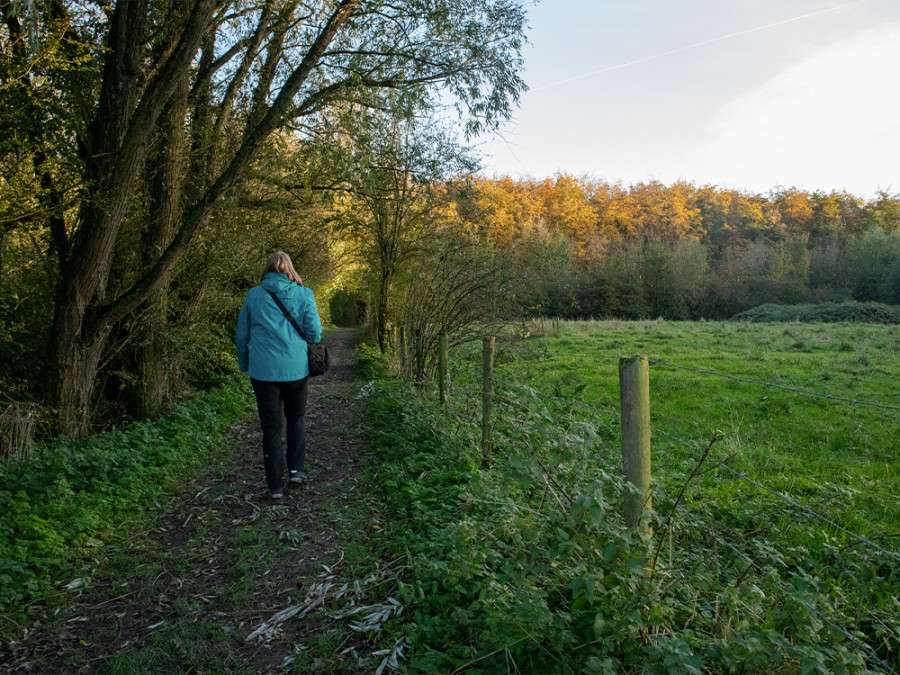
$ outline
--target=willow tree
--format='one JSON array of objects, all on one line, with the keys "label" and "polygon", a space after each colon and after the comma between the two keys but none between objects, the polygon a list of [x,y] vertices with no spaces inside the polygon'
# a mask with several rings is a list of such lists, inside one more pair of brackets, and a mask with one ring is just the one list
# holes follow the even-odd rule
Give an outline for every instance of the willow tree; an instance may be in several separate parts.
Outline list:
[{"label": "willow tree", "polygon": [[[104,45],[94,54],[96,68],[78,67],[78,91],[72,90],[77,75],[62,60],[33,80],[17,79],[22,87],[60,91],[74,102],[57,121],[68,130],[60,136],[76,147],[81,185],[74,207],[54,212],[52,252],[59,276],[46,378],[62,432],[83,432],[87,428],[92,388],[113,327],[165,288],[198,229],[209,223],[219,201],[245,174],[273,131],[288,126],[301,135],[314,137],[334,107],[352,105],[406,111],[426,109],[439,96],[454,103],[469,134],[506,118],[524,85],[517,74],[524,29],[522,0],[395,0],[189,0],[175,5],[165,0],[120,0],[99,6],[85,0],[51,0],[42,4],[0,0],[8,59],[16,59],[26,74],[39,44]],[[190,180],[161,180],[155,189],[172,193],[158,201],[159,237],[148,240],[146,264],[123,284],[111,278],[122,227],[136,207],[134,197],[146,180],[150,152],[162,137],[176,143],[173,125],[183,128],[191,156],[178,162]],[[156,176],[166,176],[166,160],[156,161]],[[39,34],[24,49],[27,34]]]}]

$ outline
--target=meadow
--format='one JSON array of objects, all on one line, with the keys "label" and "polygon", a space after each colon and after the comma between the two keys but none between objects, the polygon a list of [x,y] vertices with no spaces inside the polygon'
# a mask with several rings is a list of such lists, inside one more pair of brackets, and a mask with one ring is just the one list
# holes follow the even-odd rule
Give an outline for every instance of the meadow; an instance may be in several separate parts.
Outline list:
[{"label": "meadow", "polygon": [[[710,455],[747,476],[785,494],[862,536],[877,537],[900,532],[900,327],[865,324],[766,324],[650,321],[646,322],[566,322],[555,325],[537,322],[528,327],[529,339],[497,346],[497,377],[514,391],[524,385],[551,396],[573,400],[603,410],[619,410],[618,358],[637,354],[651,360],[650,387],[654,476],[664,482],[680,476],[698,454],[688,446],[703,449],[718,430],[721,439]],[[739,477],[721,473],[708,476],[703,489],[710,499],[749,487]],[[772,501],[764,491],[754,498]]]},{"label": "meadow", "polygon": [[[697,322],[538,322],[521,324],[509,335],[498,336],[495,353],[493,453],[487,462],[480,452],[481,344],[460,345],[450,350],[450,404],[442,411],[427,388],[383,396],[376,412],[386,462],[381,481],[394,513],[398,551],[410,561],[408,631],[412,671],[600,673],[769,672],[835,673],[896,672],[900,650],[900,483],[898,479],[898,409],[900,405],[900,327],[856,324],[760,324]],[[623,524],[618,375],[619,357],[635,355],[650,359],[653,490],[650,536]]]}]

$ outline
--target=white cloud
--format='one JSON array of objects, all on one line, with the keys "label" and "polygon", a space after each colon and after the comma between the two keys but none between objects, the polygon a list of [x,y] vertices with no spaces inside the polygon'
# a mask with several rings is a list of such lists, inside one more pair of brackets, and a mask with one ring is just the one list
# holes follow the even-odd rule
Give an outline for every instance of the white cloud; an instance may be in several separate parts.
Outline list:
[{"label": "white cloud", "polygon": [[868,31],[825,49],[754,90],[742,94],[719,109],[712,122],[712,138],[693,154],[713,183],[727,183],[762,191],[778,184],[802,186],[811,189],[846,189],[858,194],[871,195],[878,187],[900,189],[900,89],[896,85],[896,74],[900,65],[900,23]]}]

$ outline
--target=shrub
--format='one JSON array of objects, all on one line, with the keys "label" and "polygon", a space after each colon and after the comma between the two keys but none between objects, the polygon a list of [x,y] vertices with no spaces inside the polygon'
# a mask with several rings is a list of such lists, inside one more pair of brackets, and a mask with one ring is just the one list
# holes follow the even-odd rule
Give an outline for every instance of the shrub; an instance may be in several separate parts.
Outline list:
[{"label": "shrub", "polygon": [[340,289],[331,296],[328,303],[332,323],[340,327],[361,327],[365,323],[367,312],[367,306],[364,298],[361,294]]},{"label": "shrub", "polygon": [[[482,465],[478,429],[470,424],[471,400],[441,412],[430,398],[392,384],[382,386],[372,401],[373,442],[383,456],[378,478],[389,510],[395,556],[405,561],[399,598],[406,608],[401,629],[410,642],[408,673],[465,672],[469,673],[542,672],[587,674],[740,672],[873,673],[897,659],[897,600],[890,591],[897,582],[895,564],[889,554],[863,555],[810,526],[809,545],[729,534],[728,516],[711,505],[708,511],[664,523],[651,513],[656,542],[622,524],[621,511],[622,480],[611,466],[610,431],[602,422],[579,421],[574,410],[561,406],[549,413],[544,401],[527,393],[497,415],[495,461],[489,466]],[[752,504],[744,518],[755,523],[762,517]],[[673,486],[657,485],[660,496]]]}]

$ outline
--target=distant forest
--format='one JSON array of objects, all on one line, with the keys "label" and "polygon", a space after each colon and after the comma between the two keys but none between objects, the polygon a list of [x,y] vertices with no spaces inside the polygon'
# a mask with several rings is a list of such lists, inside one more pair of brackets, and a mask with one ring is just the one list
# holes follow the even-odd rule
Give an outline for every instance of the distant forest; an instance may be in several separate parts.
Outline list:
[{"label": "distant forest", "polygon": [[[317,295],[323,319],[342,325],[368,325],[387,351],[401,326],[422,340],[412,347],[420,376],[430,367],[438,330],[446,330],[459,342],[502,322],[534,317],[697,320],[727,319],[758,305],[855,301],[900,304],[900,197],[885,192],[870,201],[848,194],[779,189],[764,195],[681,182],[670,185],[650,181],[629,186],[563,174],[543,180],[466,176],[449,180],[416,182],[415,169],[393,156],[391,167],[329,189],[285,186],[297,162],[304,157],[283,140],[280,150],[260,163],[263,171],[246,182],[239,196],[223,203],[172,282],[165,330],[156,335],[166,363],[166,399],[190,389],[209,387],[233,371],[232,325],[247,288],[257,283],[266,254],[279,248],[288,251]],[[50,244],[50,229],[9,230],[0,241],[3,313],[0,322],[0,379],[11,396],[30,401],[41,398],[30,364],[39,363],[50,335],[55,271],[42,262]],[[136,358],[144,314],[139,312],[117,325],[94,390],[94,415],[114,416],[130,410],[142,385]],[[130,265],[137,265],[141,249],[127,247],[118,251],[118,273],[128,280]]]},{"label": "distant forest", "polygon": [[680,182],[668,186],[656,181],[628,186],[562,174],[546,180],[476,179],[458,192],[452,204],[455,217],[475,234],[508,253],[520,272],[522,308],[528,313],[573,318],[613,318],[724,319],[757,305],[852,300],[900,304],[900,198],[883,191],[870,201],[842,192],[810,192],[794,189],[777,189],[765,195]]}]

